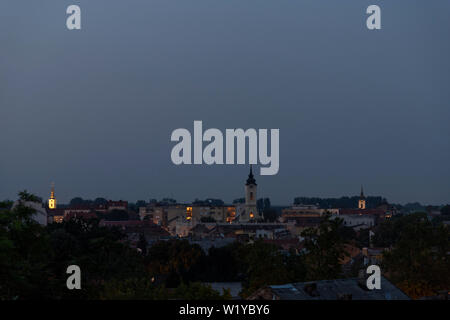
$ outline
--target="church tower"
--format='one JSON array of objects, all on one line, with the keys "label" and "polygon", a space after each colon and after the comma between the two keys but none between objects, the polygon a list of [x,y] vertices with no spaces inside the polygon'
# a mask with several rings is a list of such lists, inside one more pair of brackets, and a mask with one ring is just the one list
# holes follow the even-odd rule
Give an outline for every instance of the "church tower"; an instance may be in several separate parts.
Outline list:
[{"label": "church tower", "polygon": [[252,166],[250,166],[250,172],[247,180],[245,186],[245,211],[243,216],[241,216],[240,222],[246,222],[251,221],[255,219],[257,215],[257,185],[252,172]]},{"label": "church tower", "polygon": [[48,205],[49,209],[56,209],[56,203],[54,187],[54,183],[52,183],[51,188],[51,192],[50,199],[48,201]]},{"label": "church tower", "polygon": [[365,197],[363,192],[363,188],[361,184],[361,191],[360,198],[358,202],[358,209],[366,209],[366,202]]}]

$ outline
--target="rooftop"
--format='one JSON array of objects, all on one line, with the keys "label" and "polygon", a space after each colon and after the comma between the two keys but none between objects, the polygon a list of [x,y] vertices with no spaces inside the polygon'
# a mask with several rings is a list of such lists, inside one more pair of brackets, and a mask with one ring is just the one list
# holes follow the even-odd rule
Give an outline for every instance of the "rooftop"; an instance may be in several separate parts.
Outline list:
[{"label": "rooftop", "polygon": [[272,285],[257,291],[249,297],[250,300],[263,299],[296,300],[338,300],[342,299],[357,300],[409,300],[408,296],[381,275],[381,289],[368,290],[360,286],[358,278],[341,279],[331,280],[325,280],[310,282],[291,283],[283,285]]}]

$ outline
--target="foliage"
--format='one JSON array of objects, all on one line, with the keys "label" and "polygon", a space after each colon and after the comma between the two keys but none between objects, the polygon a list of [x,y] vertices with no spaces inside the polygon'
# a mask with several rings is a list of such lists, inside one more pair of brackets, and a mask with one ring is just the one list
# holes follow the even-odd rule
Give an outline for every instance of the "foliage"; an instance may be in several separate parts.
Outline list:
[{"label": "foliage", "polygon": [[369,247],[370,245],[370,229],[362,229],[357,232],[356,231],[355,239],[356,245],[360,248]]},{"label": "foliage", "polygon": [[[52,224],[46,227],[40,225],[31,218],[34,213],[33,209],[19,203],[13,210],[4,211],[0,212],[0,299],[28,299],[95,298],[98,287],[102,282],[113,278],[122,279],[145,273],[143,258],[133,249],[123,242],[125,236],[116,229],[110,229],[98,226],[98,220],[85,221],[81,220],[72,220],[57,224]],[[82,271],[83,290],[67,290],[65,283],[67,278],[66,269],[71,264],[79,265]],[[34,197],[21,192],[20,197],[28,200]]]},{"label": "foliage", "polygon": [[0,201],[0,209],[10,209],[12,207],[13,203],[13,201],[7,200],[3,201]]},{"label": "foliage", "polygon": [[[44,228],[32,220],[31,216],[36,212],[32,209],[19,204],[13,211],[2,212],[0,215],[0,300],[39,297],[43,298],[51,296],[52,279],[48,269],[49,263],[52,257],[51,251],[49,247],[48,236]],[[33,195],[27,195],[21,192],[22,200],[31,201]]]},{"label": "foliage", "polygon": [[150,275],[167,275],[166,287],[176,287],[183,282],[188,282],[194,280],[196,272],[200,266],[200,262],[204,259],[205,254],[199,245],[192,245],[186,240],[171,240],[167,241],[159,241],[149,248],[146,258],[147,269]]},{"label": "foliage", "polygon": [[238,263],[242,266],[242,270],[245,275],[243,283],[243,291],[241,294],[244,298],[252,293],[256,290],[266,285],[270,285],[279,284],[296,281],[302,281],[304,276],[304,266],[302,257],[288,256],[281,253],[277,246],[263,242],[263,240],[259,240],[251,244],[243,245],[236,251]]},{"label": "foliage", "polygon": [[[340,261],[345,255],[345,244],[352,240],[361,246],[368,246],[368,231],[361,231],[356,235],[351,228],[343,227],[341,219],[331,219],[330,215],[324,216],[319,227],[303,230],[304,250],[300,253],[292,251],[287,252],[261,239],[247,244],[236,242],[220,248],[211,247],[207,254],[197,245],[185,240],[160,241],[148,248],[145,235],[141,234],[137,246],[142,252],[130,247],[120,229],[101,227],[98,219],[84,220],[71,220],[42,227],[31,218],[35,211],[19,202],[12,210],[10,201],[0,204],[0,300],[23,299],[223,299],[230,298],[229,292],[219,293],[199,282],[240,281],[243,286],[242,296],[246,297],[261,287],[268,285],[324,279],[334,279],[342,276]],[[377,246],[390,247],[383,257],[382,270],[393,282],[413,298],[418,298],[450,287],[449,265],[450,239],[449,230],[439,221],[430,222],[424,212],[405,216],[395,216],[376,227],[374,241]],[[79,265],[82,271],[82,290],[67,290],[65,283],[67,278],[66,267],[73,264]],[[25,190],[18,195],[23,201],[40,200]],[[351,273],[355,275],[362,262],[357,260]]]},{"label": "foliage", "polygon": [[[388,274],[390,279],[408,295],[413,298],[418,298],[426,295],[430,295],[439,290],[448,290],[450,287],[450,275],[447,270],[450,270],[450,258],[448,254],[450,251],[450,230],[441,224],[436,226],[431,223],[423,214],[415,214],[400,218],[399,221],[392,221],[393,229],[397,229],[399,233],[396,239],[394,248],[390,251],[384,253],[383,258],[383,265],[384,269]],[[396,226],[401,223],[401,227]]]},{"label": "foliage", "polygon": [[335,279],[339,277],[342,273],[340,261],[346,256],[345,245],[347,243],[344,238],[341,231],[342,223],[342,219],[332,219],[329,213],[322,218],[319,228],[311,228],[305,229],[302,233],[302,235],[305,239],[304,243],[306,251],[305,259],[308,267],[307,270],[307,279],[310,281],[314,280]]},{"label": "foliage", "polygon": [[142,233],[141,232],[138,243],[137,244],[137,248],[139,248],[140,249],[142,254],[145,255],[147,254],[148,244],[147,246],[147,241],[144,234]]},{"label": "foliage", "polygon": [[151,278],[130,278],[132,279],[118,280],[114,279],[105,283],[104,284],[99,295],[99,299],[104,300],[163,300],[172,299],[195,300],[215,300],[232,299],[229,290],[224,290],[224,292],[220,293],[212,289],[211,286],[196,282],[188,283],[190,284],[183,283],[173,290],[160,285],[155,285]]},{"label": "foliage", "polygon": [[196,279],[197,280],[208,282],[228,282],[239,281],[242,272],[238,257],[236,254],[237,250],[243,245],[237,242],[236,242],[220,248],[212,247],[208,250],[208,255],[202,258],[200,270],[201,271]]},{"label": "foliage", "polygon": [[263,211],[264,222],[275,222],[277,218],[277,214],[276,210],[269,208],[268,208]]},{"label": "foliage", "polygon": [[450,216],[450,205],[446,205],[442,207],[441,210],[440,209],[442,215],[445,216]]},{"label": "foliage", "polygon": [[261,198],[257,200],[257,208],[259,212],[262,212],[271,208],[271,203],[269,198]]},{"label": "foliage", "polygon": [[104,198],[99,197],[97,198],[92,202],[96,205],[106,205],[108,202],[108,200]]},{"label": "foliage", "polygon": [[169,293],[169,298],[175,299],[198,300],[227,300],[231,299],[231,295],[229,290],[224,290],[222,294],[212,289],[211,286],[202,284],[197,282],[192,283],[188,284],[183,283],[175,289],[173,293]]},{"label": "foliage", "polygon": [[420,221],[428,219],[426,213],[416,213],[402,216],[394,216],[390,219],[383,222],[375,228],[375,234],[373,238],[374,246],[379,247],[390,247],[395,245],[398,241],[408,225],[416,223]]},{"label": "foliage", "polygon": [[144,207],[148,204],[143,200],[138,200],[135,205],[137,208]]},{"label": "foliage", "polygon": [[19,193],[19,199],[22,201],[26,201],[40,203],[42,202],[42,199],[34,195],[27,192],[27,190],[25,190],[20,192]]}]

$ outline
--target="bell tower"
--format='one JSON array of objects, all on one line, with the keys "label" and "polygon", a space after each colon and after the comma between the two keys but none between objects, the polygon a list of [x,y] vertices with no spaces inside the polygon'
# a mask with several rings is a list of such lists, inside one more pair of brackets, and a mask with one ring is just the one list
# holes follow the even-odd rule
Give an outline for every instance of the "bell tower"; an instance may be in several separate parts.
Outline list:
[{"label": "bell tower", "polygon": [[48,205],[49,209],[56,209],[56,203],[54,187],[54,183],[52,183],[51,188],[51,193],[50,197],[48,201]]},{"label": "bell tower", "polygon": [[241,215],[240,221],[245,222],[251,221],[255,219],[257,215],[257,185],[252,172],[252,166],[250,166],[250,172],[247,180],[245,186],[245,211],[243,215]]},{"label": "bell tower", "polygon": [[358,202],[358,209],[366,209],[366,202],[365,197],[363,192],[363,188],[361,184],[361,191],[360,198]]}]

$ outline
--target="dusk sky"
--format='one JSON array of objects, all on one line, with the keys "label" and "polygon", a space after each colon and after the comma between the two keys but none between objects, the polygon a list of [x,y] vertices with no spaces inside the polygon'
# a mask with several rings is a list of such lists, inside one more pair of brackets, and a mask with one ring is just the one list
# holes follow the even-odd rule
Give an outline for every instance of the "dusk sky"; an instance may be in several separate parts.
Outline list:
[{"label": "dusk sky", "polygon": [[[446,0],[359,0],[208,0],[46,1],[1,0],[0,8],[0,199],[16,199],[18,191],[25,189],[45,198],[49,196],[51,182],[55,182],[58,202],[64,203],[77,196],[89,199],[100,197],[133,201],[169,197],[182,201],[218,197],[227,202],[243,197],[249,165],[174,165],[169,155],[174,144],[169,138],[173,130],[184,127],[193,132],[193,120],[202,120],[204,129],[251,128],[280,128],[280,171],[274,176],[256,176],[259,197],[270,197],[273,204],[290,204],[296,196],[338,197],[358,195],[362,183],[367,195],[382,196],[394,203],[420,202],[424,204],[450,204],[450,1]],[[366,28],[366,8],[373,3],[382,8],[382,30],[371,31]],[[72,4],[81,6],[82,29],[70,31],[66,28],[66,7]]]}]

